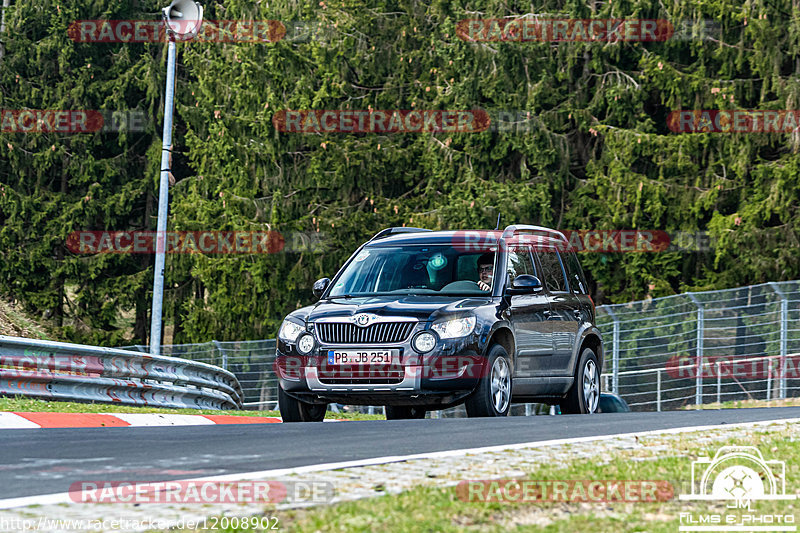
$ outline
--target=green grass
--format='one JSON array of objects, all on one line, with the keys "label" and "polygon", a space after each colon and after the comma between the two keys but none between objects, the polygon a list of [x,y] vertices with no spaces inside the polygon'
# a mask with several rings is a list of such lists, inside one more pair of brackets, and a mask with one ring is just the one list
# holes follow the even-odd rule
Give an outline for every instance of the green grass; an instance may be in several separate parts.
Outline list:
[{"label": "green grass", "polygon": [[[800,446],[781,429],[763,433],[750,433],[743,437],[704,445],[697,442],[697,435],[688,434],[672,441],[663,441],[656,436],[638,439],[641,445],[635,449],[600,454],[592,460],[576,460],[567,469],[545,464],[527,475],[532,480],[667,480],[674,486],[675,496],[671,501],[651,503],[493,503],[467,502],[458,498],[455,488],[438,488],[422,487],[395,495],[389,495],[326,506],[286,511],[265,510],[265,515],[278,517],[280,531],[303,532],[332,531],[365,532],[377,531],[434,532],[488,531],[492,532],[519,531],[539,531],[553,533],[590,532],[636,533],[641,532],[676,533],[680,525],[680,512],[709,513],[723,513],[727,511],[722,503],[678,500],[677,495],[690,492],[691,462],[700,456],[712,457],[722,445],[753,445],[758,447],[766,460],[775,459],[786,461],[787,493],[795,493],[800,487]],[[754,513],[797,514],[798,503],[783,501],[753,501]],[[670,442],[668,451],[656,450],[653,445]]]},{"label": "green grass", "polygon": [[[177,409],[129,406],[117,404],[88,403],[53,401],[15,397],[0,397],[0,411],[33,412],[103,413],[157,413],[250,416],[273,417],[281,416],[279,411],[222,410],[202,409]],[[325,418],[334,419],[361,420],[375,420],[384,419],[384,415],[372,415],[357,413],[334,413],[329,411]]]}]

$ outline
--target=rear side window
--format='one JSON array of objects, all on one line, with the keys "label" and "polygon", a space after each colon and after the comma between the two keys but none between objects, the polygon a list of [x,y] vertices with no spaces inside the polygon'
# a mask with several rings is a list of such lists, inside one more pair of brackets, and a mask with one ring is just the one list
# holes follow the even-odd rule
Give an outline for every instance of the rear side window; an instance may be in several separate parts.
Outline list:
[{"label": "rear side window", "polygon": [[567,273],[569,284],[575,294],[587,294],[585,278],[576,255],[574,251],[570,249],[562,255],[562,258],[566,260]]},{"label": "rear side window", "polygon": [[555,248],[541,246],[537,248],[537,254],[541,264],[543,281],[549,292],[567,292],[569,291],[564,270],[558,253]]}]

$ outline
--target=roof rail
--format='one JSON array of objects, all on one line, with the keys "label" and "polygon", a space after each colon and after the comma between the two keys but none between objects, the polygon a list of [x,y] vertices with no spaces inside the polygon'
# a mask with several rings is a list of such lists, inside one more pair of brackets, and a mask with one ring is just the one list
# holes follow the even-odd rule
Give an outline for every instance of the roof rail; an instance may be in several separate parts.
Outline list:
[{"label": "roof rail", "polygon": [[568,243],[568,240],[562,232],[549,228],[539,226],[527,225],[510,225],[505,228],[501,237],[504,239],[511,237],[518,233],[524,233],[541,234],[558,238]]},{"label": "roof rail", "polygon": [[433,230],[428,229],[412,227],[390,227],[380,231],[371,238],[369,242],[386,237],[397,234],[406,233],[429,232]]}]

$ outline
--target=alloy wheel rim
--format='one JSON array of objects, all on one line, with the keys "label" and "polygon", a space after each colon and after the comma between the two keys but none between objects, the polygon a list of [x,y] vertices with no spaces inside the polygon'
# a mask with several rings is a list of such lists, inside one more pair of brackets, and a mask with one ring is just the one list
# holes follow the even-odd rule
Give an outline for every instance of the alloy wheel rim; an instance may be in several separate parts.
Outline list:
[{"label": "alloy wheel rim", "polygon": [[583,388],[585,405],[588,413],[595,413],[599,399],[599,383],[596,364],[590,359],[584,367],[583,378]]},{"label": "alloy wheel rim", "polygon": [[491,375],[491,398],[493,406],[496,412],[501,413],[505,412],[508,407],[510,400],[510,372],[508,364],[505,358],[499,357],[493,363]]}]

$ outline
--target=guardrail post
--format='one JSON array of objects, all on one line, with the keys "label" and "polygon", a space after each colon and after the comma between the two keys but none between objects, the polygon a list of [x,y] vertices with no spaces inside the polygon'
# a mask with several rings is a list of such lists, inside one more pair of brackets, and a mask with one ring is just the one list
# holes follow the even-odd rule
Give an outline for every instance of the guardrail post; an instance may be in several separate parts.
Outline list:
[{"label": "guardrail post", "polygon": [[215,340],[211,340],[213,344],[221,354],[221,365],[220,365],[223,369],[228,370],[228,357],[226,351],[222,347],[219,341]]},{"label": "guardrail post", "polygon": [[772,374],[772,360],[767,358],[767,371],[766,400],[769,401],[771,400]]},{"label": "guardrail post", "polygon": [[657,412],[661,412],[661,395],[662,391],[661,380],[661,370],[659,367],[656,372],[657,376],[657,397],[656,402],[657,408]]},{"label": "guardrail post", "polygon": [[786,376],[788,320],[788,297],[775,282],[768,283],[772,289],[781,299],[780,339],[780,352],[779,375],[779,399],[786,399]]},{"label": "guardrail post", "polygon": [[613,321],[612,353],[612,392],[619,394],[619,385],[618,381],[619,369],[619,339],[620,335],[619,320],[611,307],[606,305],[605,309],[611,317]]},{"label": "guardrail post", "polygon": [[699,409],[703,402],[703,350],[704,328],[704,308],[703,303],[698,300],[695,295],[689,292],[687,295],[697,307],[697,327],[696,350],[696,363],[697,367],[696,386],[696,404]]}]

